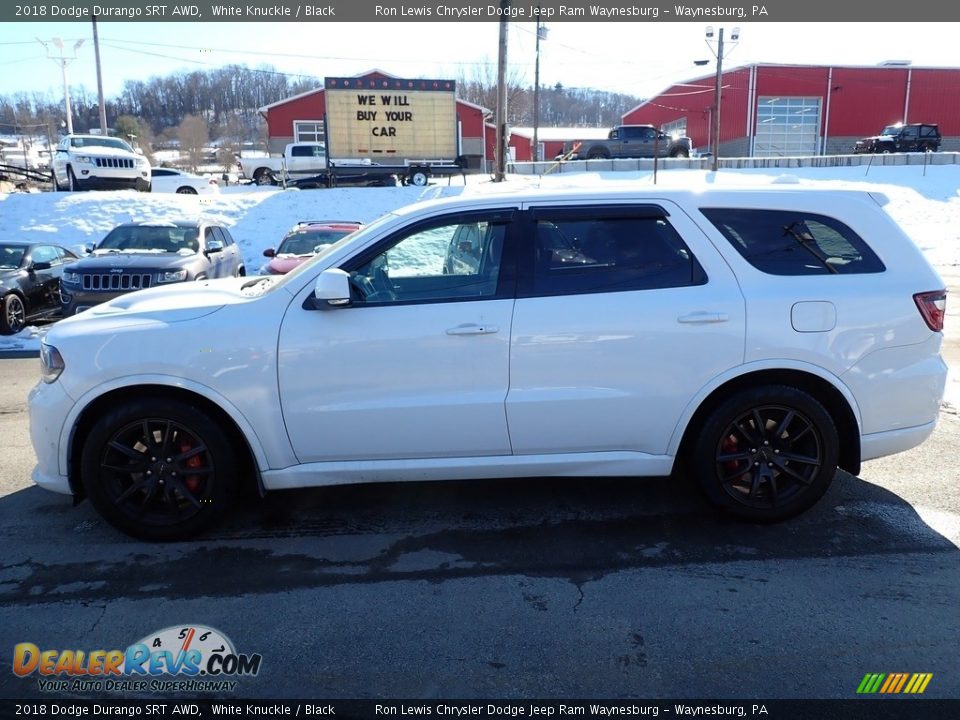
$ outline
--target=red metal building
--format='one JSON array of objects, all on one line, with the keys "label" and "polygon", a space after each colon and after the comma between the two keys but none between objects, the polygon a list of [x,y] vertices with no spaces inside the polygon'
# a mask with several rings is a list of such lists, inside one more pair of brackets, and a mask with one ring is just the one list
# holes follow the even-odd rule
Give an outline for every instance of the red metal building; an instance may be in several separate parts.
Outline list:
[{"label": "red metal building", "polygon": [[[723,72],[720,119],[720,151],[722,156],[783,156],[851,153],[856,139],[877,134],[884,126],[897,122],[937,123],[943,136],[942,150],[960,150],[960,68],[923,68],[900,62],[875,66],[812,66],[757,64],[734,68]],[[697,150],[708,151],[714,114],[715,73],[675,85],[624,114],[623,124],[654,124],[669,132],[690,135]]]}]

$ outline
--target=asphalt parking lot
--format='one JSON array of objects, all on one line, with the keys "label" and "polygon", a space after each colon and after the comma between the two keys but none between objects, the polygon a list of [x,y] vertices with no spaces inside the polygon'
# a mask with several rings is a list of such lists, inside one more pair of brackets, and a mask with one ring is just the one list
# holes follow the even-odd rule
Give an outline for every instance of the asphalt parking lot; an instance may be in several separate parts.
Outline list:
[{"label": "asphalt parking lot", "polygon": [[24,398],[37,377],[36,359],[3,359],[0,389],[0,547],[4,547],[0,564],[0,698],[87,697],[87,692],[40,693],[37,676],[18,678],[11,671],[11,647],[29,641],[41,648],[120,649],[166,627],[198,623],[221,630],[241,652],[263,654],[258,676],[241,678],[230,696],[256,698],[527,698],[533,697],[678,698],[850,698],[867,672],[933,672],[925,698],[960,698],[956,656],[960,586],[960,417],[948,406],[932,439],[908,453],[867,463],[858,478],[840,473],[824,501],[800,518],[770,527],[741,524],[717,515],[690,489],[669,480],[550,480],[381,485],[278,493],[245,507],[215,533],[188,544],[151,545],[127,539],[102,522],[89,506],[32,487],[28,478],[35,459],[28,440]]}]

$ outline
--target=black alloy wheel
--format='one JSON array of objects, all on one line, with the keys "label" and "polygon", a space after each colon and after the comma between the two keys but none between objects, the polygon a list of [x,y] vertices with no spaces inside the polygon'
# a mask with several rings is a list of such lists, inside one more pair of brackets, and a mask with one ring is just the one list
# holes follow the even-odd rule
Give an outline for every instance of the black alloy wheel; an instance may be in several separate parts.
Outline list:
[{"label": "black alloy wheel", "polygon": [[19,333],[26,326],[26,310],[22,299],[15,293],[10,292],[0,300],[0,334],[11,335]]},{"label": "black alloy wheel", "polygon": [[110,412],[94,425],[83,446],[81,459],[83,484],[92,503],[111,524],[130,535],[148,540],[177,540],[189,537],[207,528],[221,516],[229,504],[236,468],[230,441],[218,426],[199,408],[173,401],[149,399],[127,403]]},{"label": "black alloy wheel", "polygon": [[823,495],[836,473],[839,441],[835,424],[826,409],[810,395],[798,389],[784,386],[769,386],[741,393],[721,404],[706,422],[696,444],[695,468],[700,485],[713,502],[740,517],[758,521],[775,521],[795,515],[810,507]]}]

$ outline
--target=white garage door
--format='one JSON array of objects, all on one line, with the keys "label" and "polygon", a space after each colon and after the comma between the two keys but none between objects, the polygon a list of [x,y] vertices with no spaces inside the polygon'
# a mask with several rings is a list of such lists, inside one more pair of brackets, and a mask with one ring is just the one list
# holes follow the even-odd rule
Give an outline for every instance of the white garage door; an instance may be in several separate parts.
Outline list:
[{"label": "white garage door", "polygon": [[818,154],[818,145],[821,97],[800,97],[760,96],[757,105],[757,124],[754,151],[754,156],[805,156]]}]

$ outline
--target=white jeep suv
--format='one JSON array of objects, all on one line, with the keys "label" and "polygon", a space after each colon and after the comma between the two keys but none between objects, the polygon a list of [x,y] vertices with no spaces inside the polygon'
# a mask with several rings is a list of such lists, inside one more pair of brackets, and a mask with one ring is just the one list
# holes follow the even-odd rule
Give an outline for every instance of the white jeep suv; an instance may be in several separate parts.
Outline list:
[{"label": "white jeep suv", "polygon": [[121,297],[53,326],[42,344],[42,382],[30,393],[31,435],[38,459],[34,480],[44,488],[89,498],[109,523],[148,540],[182,538],[206,528],[224,512],[245,482],[266,490],[354,482],[553,476],[665,476],[681,463],[714,503],[743,518],[769,522],[799,513],[820,499],[839,467],[857,474],[861,461],[913,448],[933,432],[947,370],[939,354],[945,305],[944,284],[915,245],[885,212],[881,195],[782,187],[762,190],[675,191],[656,189],[479,196],[421,204],[386,215],[287,274],[156,288]]},{"label": "white jeep suv", "polygon": [[151,187],[151,168],[148,160],[122,139],[108,136],[75,134],[63,137],[56,148],[52,163],[54,190],[131,189],[147,192]]}]

